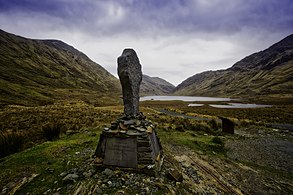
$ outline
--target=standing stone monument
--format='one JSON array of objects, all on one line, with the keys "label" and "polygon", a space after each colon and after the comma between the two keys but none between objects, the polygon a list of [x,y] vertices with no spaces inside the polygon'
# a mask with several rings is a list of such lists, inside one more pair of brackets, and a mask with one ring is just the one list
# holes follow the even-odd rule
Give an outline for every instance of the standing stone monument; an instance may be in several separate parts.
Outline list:
[{"label": "standing stone monument", "polygon": [[124,107],[124,111],[125,115],[132,116],[136,116],[139,112],[139,92],[140,86],[142,79],[142,75],[141,66],[138,58],[135,51],[132,49],[125,49],[122,54],[118,59],[118,73],[122,88]]},{"label": "standing stone monument", "polygon": [[122,54],[118,59],[118,73],[122,88],[124,108],[124,115],[119,118],[114,122],[112,122],[110,127],[106,128],[102,131],[98,145],[95,152],[95,164],[102,166],[111,166],[130,169],[140,170],[144,170],[148,173],[154,173],[160,169],[163,160],[162,149],[159,138],[158,139],[155,127],[149,120],[148,122],[142,112],[139,112],[139,90],[142,77],[141,65],[135,51],[132,49],[125,49]]}]

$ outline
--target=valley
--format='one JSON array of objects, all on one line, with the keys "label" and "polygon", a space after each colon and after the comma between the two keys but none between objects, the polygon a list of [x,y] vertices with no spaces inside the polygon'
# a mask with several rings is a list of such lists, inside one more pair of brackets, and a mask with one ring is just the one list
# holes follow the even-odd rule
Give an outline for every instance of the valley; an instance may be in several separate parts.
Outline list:
[{"label": "valley", "polygon": [[[143,75],[140,93],[141,98],[140,109],[148,119],[154,123],[163,148],[164,162],[160,171],[154,176],[140,171],[128,171],[120,168],[98,167],[94,155],[102,131],[123,114],[123,103],[119,80],[100,65],[94,62],[84,54],[71,46],[59,40],[40,40],[23,38],[0,30],[0,171],[0,194],[175,194],[293,194],[293,175],[291,163],[293,159],[293,133],[291,129],[293,123],[292,78],[292,35],[265,50],[251,55],[236,63],[232,67],[225,70],[209,71],[192,76],[176,87],[164,79]],[[222,132],[220,116],[232,120],[235,126],[235,135]],[[226,107],[240,103],[243,108],[232,108]],[[244,105],[259,105],[248,108]],[[177,175],[169,175],[173,170]]]}]

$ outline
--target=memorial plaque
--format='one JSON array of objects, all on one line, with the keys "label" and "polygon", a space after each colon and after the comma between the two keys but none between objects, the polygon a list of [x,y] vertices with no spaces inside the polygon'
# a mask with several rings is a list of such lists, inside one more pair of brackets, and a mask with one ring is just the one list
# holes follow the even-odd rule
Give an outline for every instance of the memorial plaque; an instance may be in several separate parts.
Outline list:
[{"label": "memorial plaque", "polygon": [[105,165],[115,166],[132,168],[136,168],[137,166],[137,138],[118,138],[114,137],[112,138],[107,138],[106,142],[106,146],[105,155],[103,163]]}]

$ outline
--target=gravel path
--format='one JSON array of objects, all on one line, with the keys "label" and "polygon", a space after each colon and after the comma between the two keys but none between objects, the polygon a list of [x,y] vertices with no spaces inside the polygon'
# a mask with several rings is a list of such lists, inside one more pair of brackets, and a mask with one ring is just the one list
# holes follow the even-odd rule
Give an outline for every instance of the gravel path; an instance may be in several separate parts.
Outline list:
[{"label": "gravel path", "polygon": [[276,137],[270,136],[268,137],[262,137],[256,138],[256,137],[240,139],[236,140],[228,140],[226,143],[226,148],[228,149],[227,156],[232,159],[249,162],[255,163],[262,166],[269,167],[288,172],[289,173],[293,173],[292,165],[293,159],[293,142],[288,140],[283,139]]}]

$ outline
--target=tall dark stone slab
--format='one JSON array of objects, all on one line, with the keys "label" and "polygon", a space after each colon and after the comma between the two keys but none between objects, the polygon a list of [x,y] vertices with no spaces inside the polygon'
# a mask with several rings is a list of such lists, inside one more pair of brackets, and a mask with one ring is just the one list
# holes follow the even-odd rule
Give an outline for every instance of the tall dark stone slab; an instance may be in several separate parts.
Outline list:
[{"label": "tall dark stone slab", "polygon": [[140,85],[142,80],[142,76],[141,65],[137,56],[136,52],[132,49],[124,49],[123,53],[122,54],[118,59],[118,73],[122,88],[124,107],[124,113],[127,115],[132,116],[136,116],[139,112],[139,93]]},{"label": "tall dark stone slab", "polygon": [[233,121],[232,121],[228,119],[223,117],[219,117],[222,121],[222,131],[226,133],[233,134],[234,134],[234,125]]}]

